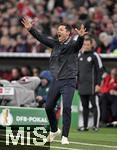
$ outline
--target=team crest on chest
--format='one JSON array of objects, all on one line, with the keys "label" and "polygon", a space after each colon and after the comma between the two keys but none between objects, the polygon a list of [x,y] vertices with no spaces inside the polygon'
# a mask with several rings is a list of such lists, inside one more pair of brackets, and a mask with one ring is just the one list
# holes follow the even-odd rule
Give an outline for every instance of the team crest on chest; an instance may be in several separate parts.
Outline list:
[{"label": "team crest on chest", "polygon": [[80,61],[83,61],[83,58],[81,56]]},{"label": "team crest on chest", "polygon": [[91,62],[92,60],[93,59],[89,56],[87,59],[88,62]]}]

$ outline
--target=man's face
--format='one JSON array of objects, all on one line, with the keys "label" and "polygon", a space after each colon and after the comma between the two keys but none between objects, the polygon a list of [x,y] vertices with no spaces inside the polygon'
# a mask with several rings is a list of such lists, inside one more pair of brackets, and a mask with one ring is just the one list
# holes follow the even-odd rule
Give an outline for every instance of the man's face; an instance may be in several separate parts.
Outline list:
[{"label": "man's face", "polygon": [[114,67],[111,71],[111,76],[112,78],[116,78],[117,76],[117,69],[115,68]]},{"label": "man's face", "polygon": [[57,33],[59,42],[63,43],[64,42],[68,39],[70,35],[70,31],[68,31],[64,25],[60,25],[58,28]]},{"label": "man's face", "polygon": [[19,77],[19,73],[17,69],[14,68],[14,70],[13,68],[11,73],[13,78],[15,78]]},{"label": "man's face", "polygon": [[41,80],[41,85],[44,87],[48,85],[48,80],[43,78]]},{"label": "man's face", "polygon": [[92,48],[92,44],[90,40],[84,40],[83,47],[83,51],[90,51]]}]

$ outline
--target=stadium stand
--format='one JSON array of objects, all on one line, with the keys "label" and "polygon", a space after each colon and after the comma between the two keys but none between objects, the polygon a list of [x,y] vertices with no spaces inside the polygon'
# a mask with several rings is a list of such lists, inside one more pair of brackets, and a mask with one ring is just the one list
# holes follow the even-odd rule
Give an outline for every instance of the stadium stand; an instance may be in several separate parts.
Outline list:
[{"label": "stadium stand", "polygon": [[35,53],[42,52],[46,53],[51,51],[46,49],[43,45],[38,42],[23,29],[20,22],[22,16],[28,16],[33,22],[34,26],[38,27],[39,30],[46,34],[51,35],[56,38],[56,29],[57,25],[63,22],[67,23],[74,27],[82,23],[84,24],[91,35],[92,35],[94,48],[98,53],[108,53],[112,52],[116,53],[117,45],[117,4],[115,4],[115,0],[87,0],[88,1],[80,0],[73,0],[75,1],[69,0],[34,0],[36,1],[30,0],[22,0],[18,1],[14,0],[5,1],[1,2],[0,7],[1,10],[0,15],[0,52],[28,52]]}]

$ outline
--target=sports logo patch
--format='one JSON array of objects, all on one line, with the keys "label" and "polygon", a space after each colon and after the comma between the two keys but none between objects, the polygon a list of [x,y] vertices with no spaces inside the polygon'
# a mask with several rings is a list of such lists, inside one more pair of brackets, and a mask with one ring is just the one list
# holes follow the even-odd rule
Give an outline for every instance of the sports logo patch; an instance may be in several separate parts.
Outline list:
[{"label": "sports logo patch", "polygon": [[87,59],[88,62],[91,62],[92,58],[89,56]]},{"label": "sports logo patch", "polygon": [[83,58],[81,56],[80,61],[83,61]]}]

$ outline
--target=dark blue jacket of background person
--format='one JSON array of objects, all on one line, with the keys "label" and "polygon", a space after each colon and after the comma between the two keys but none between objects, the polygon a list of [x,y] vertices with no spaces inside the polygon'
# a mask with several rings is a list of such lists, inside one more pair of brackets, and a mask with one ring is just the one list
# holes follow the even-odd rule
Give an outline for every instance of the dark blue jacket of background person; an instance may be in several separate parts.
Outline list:
[{"label": "dark blue jacket of background person", "polygon": [[43,86],[41,85],[37,88],[36,93],[37,96],[42,96],[43,98],[41,102],[41,103],[45,103],[47,100],[47,95],[49,90],[50,84],[49,82],[46,86]]},{"label": "dark blue jacket of background person", "polygon": [[77,68],[78,62],[77,58],[78,52],[81,48],[83,44],[83,40],[84,38],[79,36],[77,40],[74,40],[74,39],[70,37],[67,41],[62,44],[57,40],[48,38],[47,36],[43,35],[36,30],[37,29],[31,28],[29,32],[38,40],[42,43],[51,48],[52,48],[52,51],[50,59],[50,70],[54,78],[59,79],[64,79],[75,78],[77,75]]},{"label": "dark blue jacket of background person", "polygon": [[47,97],[50,86],[50,84],[52,80],[52,76],[50,72],[51,71],[45,70],[41,72],[39,76],[41,79],[46,79],[48,81],[47,85],[43,86],[40,84],[36,90],[36,96],[42,96],[43,98],[41,102],[41,104],[45,103],[47,101]]}]

